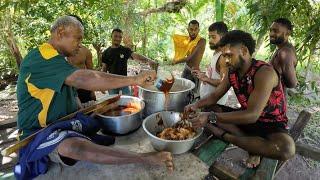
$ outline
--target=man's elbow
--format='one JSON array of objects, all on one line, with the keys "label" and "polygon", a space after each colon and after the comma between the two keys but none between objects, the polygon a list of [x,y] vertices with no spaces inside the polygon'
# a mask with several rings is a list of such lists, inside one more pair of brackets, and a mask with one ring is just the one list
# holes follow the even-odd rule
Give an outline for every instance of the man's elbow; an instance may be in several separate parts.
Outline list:
[{"label": "man's elbow", "polygon": [[287,81],[285,84],[286,87],[289,88],[295,88],[297,86],[298,82],[297,80],[293,81]]},{"label": "man's elbow", "polygon": [[248,123],[251,124],[253,124],[257,122],[261,114],[261,113],[254,111],[253,111],[249,113]]},{"label": "man's elbow", "polygon": [[90,90],[92,90],[88,88],[88,81],[90,76],[89,73],[91,71],[87,70],[78,70],[76,71],[66,78],[65,83],[66,84],[73,87],[80,89]]}]

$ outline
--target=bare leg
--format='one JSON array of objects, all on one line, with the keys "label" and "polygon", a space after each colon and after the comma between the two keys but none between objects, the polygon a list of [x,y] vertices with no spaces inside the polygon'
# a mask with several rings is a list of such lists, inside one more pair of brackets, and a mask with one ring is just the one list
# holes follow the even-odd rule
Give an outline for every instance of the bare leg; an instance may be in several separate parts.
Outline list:
[{"label": "bare leg", "polygon": [[[287,134],[283,133],[275,133],[271,134],[265,139],[261,137],[255,136],[242,136],[231,134],[232,132],[224,135],[224,140],[236,145],[249,152],[249,154],[257,155],[261,155],[267,157],[280,160],[286,160],[294,156],[295,152],[295,147],[293,139]],[[215,135],[219,137],[225,131],[217,127],[211,127],[211,129]]]},{"label": "bare leg", "polygon": [[58,151],[60,155],[77,160],[93,162],[93,163],[110,164],[118,164],[141,163],[146,163],[152,165],[161,165],[159,166],[165,165],[169,171],[173,171],[173,166],[172,157],[170,152],[163,152],[147,153],[141,154],[132,152],[125,150],[103,146],[95,144],[88,140],[81,138],[73,137],[75,138],[69,138],[61,142],[58,146]]},{"label": "bare leg", "polygon": [[[239,128],[235,125],[230,124],[218,123],[217,122],[217,126],[224,130],[233,134],[233,135],[240,136],[246,136],[246,133],[244,132]],[[243,162],[244,165],[249,168],[253,168],[257,167],[260,163],[260,156],[254,155],[253,155],[249,153],[249,157],[245,160]]]}]

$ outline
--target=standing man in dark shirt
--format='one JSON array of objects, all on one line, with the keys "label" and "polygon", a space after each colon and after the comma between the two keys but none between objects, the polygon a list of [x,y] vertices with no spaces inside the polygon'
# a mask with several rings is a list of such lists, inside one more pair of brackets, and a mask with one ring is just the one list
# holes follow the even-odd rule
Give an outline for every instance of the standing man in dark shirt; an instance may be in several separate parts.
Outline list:
[{"label": "standing man in dark shirt", "polygon": [[292,44],[288,42],[288,39],[292,31],[293,26],[289,20],[285,18],[279,18],[275,20],[274,20],[270,28],[270,34],[269,32],[270,39],[270,43],[276,45],[277,49],[270,61],[270,65],[271,63],[278,74],[279,73],[284,90],[286,93],[286,88],[292,88],[296,87],[298,81],[297,80],[295,68],[297,64],[296,53],[295,49]]},{"label": "standing man in dark shirt", "polygon": [[[102,55],[103,70],[104,72],[108,72],[112,74],[127,76],[127,63],[129,58],[136,60],[143,63],[148,63],[150,67],[154,68],[158,66],[158,63],[142,55],[138,54],[134,52],[129,48],[122,46],[121,43],[123,34],[122,30],[121,30],[117,28],[112,30],[111,39],[112,37],[112,45],[105,50]],[[110,95],[111,94],[119,94],[120,91],[122,91],[122,94],[129,95],[131,94],[129,87],[122,87],[124,88],[113,89],[108,91]]]}]

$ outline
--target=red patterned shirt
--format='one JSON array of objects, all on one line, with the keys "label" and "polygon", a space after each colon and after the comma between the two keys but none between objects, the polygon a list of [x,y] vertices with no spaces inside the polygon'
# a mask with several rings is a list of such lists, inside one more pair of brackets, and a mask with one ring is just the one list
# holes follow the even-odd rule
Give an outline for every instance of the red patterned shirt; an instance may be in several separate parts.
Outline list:
[{"label": "red patterned shirt", "polygon": [[[260,67],[265,66],[272,66],[264,62],[253,59],[250,68],[242,78],[239,78],[237,72],[229,71],[229,79],[230,83],[234,90],[238,100],[241,105],[241,109],[243,110],[247,109],[247,105],[250,95],[254,88],[254,78],[256,73]],[[273,89],[270,96],[266,106],[263,111],[258,120],[258,121],[263,122],[278,122],[287,123],[288,119],[286,115],[286,108],[287,110],[285,99],[283,88],[281,82],[279,81],[278,85]],[[269,82],[264,82],[267,83]]]}]

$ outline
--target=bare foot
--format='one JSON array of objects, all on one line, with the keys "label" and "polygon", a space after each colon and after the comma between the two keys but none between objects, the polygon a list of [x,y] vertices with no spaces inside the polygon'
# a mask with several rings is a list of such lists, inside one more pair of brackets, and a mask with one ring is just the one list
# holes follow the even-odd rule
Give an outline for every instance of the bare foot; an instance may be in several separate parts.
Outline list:
[{"label": "bare foot", "polygon": [[260,156],[253,155],[249,155],[248,159],[245,161],[244,162],[245,166],[248,168],[256,168],[260,163]]},{"label": "bare foot", "polygon": [[172,154],[169,152],[154,152],[150,153],[145,153],[144,156],[146,158],[146,162],[152,165],[157,165],[164,166],[162,165],[166,166],[166,167],[169,172],[173,172],[174,168]]}]

